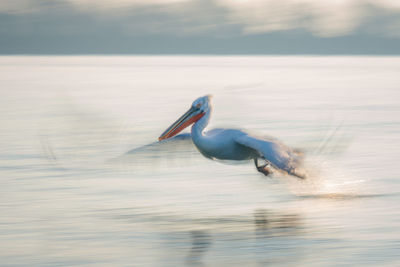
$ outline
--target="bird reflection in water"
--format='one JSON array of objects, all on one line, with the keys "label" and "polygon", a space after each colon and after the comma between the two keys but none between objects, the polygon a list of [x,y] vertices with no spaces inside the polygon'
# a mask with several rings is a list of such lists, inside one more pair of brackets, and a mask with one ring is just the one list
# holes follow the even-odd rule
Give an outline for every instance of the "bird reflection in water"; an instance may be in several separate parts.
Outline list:
[{"label": "bird reflection in water", "polygon": [[297,214],[280,214],[276,213],[263,209],[257,209],[254,213],[254,219],[255,229],[257,237],[270,237],[275,236],[296,235],[299,231],[301,227],[301,220]]},{"label": "bird reflection in water", "polygon": [[269,265],[273,266],[277,263],[285,262],[290,266],[294,265],[295,267],[300,261],[303,256],[302,249],[296,241],[301,236],[302,223],[300,218],[297,214],[283,213],[278,213],[263,209],[257,209],[254,213],[254,221],[256,244],[256,257],[260,266],[264,266]]},{"label": "bird reflection in water", "polygon": [[192,239],[192,245],[190,250],[187,256],[187,263],[191,265],[199,266],[203,266],[202,259],[205,253],[209,248],[211,244],[211,237],[206,231],[202,230],[195,230],[190,232]]}]

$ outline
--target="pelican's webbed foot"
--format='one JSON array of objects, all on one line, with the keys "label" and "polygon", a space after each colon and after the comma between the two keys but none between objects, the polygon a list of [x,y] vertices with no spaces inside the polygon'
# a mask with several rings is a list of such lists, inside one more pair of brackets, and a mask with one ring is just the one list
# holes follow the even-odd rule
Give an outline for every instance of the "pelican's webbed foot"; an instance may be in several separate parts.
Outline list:
[{"label": "pelican's webbed foot", "polygon": [[260,165],[259,164],[258,158],[255,158],[254,161],[256,167],[258,171],[262,173],[266,176],[268,176],[273,173],[272,171],[270,162],[264,158],[261,159],[264,161],[264,164]]}]

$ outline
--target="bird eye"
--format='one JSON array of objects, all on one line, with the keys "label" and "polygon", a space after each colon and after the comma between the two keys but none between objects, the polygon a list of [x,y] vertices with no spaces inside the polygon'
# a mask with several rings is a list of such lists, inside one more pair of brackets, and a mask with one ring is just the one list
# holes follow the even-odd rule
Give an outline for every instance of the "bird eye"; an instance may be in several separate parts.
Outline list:
[{"label": "bird eye", "polygon": [[196,106],[196,108],[200,108],[201,106],[201,104],[199,102]]}]

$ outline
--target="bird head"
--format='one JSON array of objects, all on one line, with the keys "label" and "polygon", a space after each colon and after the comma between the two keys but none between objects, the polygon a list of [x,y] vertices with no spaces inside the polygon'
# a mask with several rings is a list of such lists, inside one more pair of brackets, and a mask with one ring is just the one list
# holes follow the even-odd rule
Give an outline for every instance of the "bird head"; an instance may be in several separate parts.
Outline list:
[{"label": "bird head", "polygon": [[170,138],[176,135],[183,130],[192,124],[197,122],[199,120],[210,110],[211,106],[210,102],[211,100],[211,95],[207,95],[202,97],[197,98],[192,104],[189,110],[184,114],[175,122],[163,132],[159,138],[158,137],[159,141]]}]

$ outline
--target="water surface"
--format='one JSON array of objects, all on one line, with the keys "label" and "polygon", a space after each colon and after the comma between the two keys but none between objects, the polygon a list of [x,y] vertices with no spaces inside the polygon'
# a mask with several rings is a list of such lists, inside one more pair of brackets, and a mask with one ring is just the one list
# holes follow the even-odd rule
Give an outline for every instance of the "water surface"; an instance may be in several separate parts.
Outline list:
[{"label": "water surface", "polygon": [[[400,244],[399,216],[400,186],[398,172],[400,121],[400,57],[192,57],[78,56],[74,57],[4,56],[0,58],[0,214],[0,263],[5,266],[181,266],[335,266],[340,265],[399,266]],[[194,99],[205,94],[213,94],[213,113],[210,127],[225,126],[249,129],[259,134],[271,135],[292,146],[307,151],[307,166],[312,174],[307,181],[276,175],[270,179],[257,172],[251,162],[238,165],[224,164],[203,158],[190,143],[183,142],[169,146],[156,145],[139,149],[128,155],[123,155],[128,151],[156,141],[158,136],[188,108]]]}]

